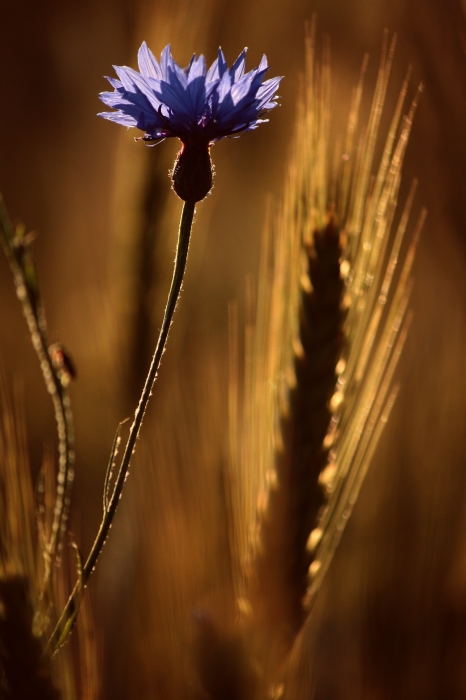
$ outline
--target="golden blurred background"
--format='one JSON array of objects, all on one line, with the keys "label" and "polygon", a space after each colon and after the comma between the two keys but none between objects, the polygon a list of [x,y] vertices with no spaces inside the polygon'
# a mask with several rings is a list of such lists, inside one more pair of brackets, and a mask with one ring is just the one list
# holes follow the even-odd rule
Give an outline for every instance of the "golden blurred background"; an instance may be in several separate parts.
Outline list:
[{"label": "golden blurred background", "polygon": [[[368,86],[376,75],[384,27],[399,35],[389,99],[394,102],[408,64],[413,65],[413,81],[426,83],[405,162],[404,189],[419,178],[418,205],[426,204],[428,215],[415,266],[414,319],[400,369],[401,391],[352,519],[294,658],[293,697],[354,700],[461,698],[466,696],[466,280],[466,15],[461,0],[240,0],[78,1],[37,3],[22,0],[0,3],[0,187],[13,220],[38,233],[35,252],[52,340],[65,343],[79,371],[72,390],[77,446],[77,471],[70,526],[87,554],[99,522],[104,474],[116,424],[133,413],[156,336],[171,272],[180,206],[167,177],[178,146],[168,141],[152,149],[132,141],[135,134],[96,117],[112,64],[136,66],[136,50],[145,39],[156,55],[171,41],[174,59],[184,66],[194,51],[213,61],[219,44],[231,63],[246,45],[251,69],[266,52],[273,75],[284,75],[279,109],[272,111],[269,125],[238,140],[226,139],[212,149],[217,174],[212,195],[198,207],[184,291],[122,504],[90,589],[98,645],[102,698],[180,698],[192,694],[187,657],[192,613],[201,608],[222,610],[229,579],[221,469],[227,450],[228,301],[237,299],[242,309],[246,276],[257,275],[261,232],[268,198],[280,198],[304,59],[304,25],[317,12],[318,33],[330,35],[336,126],[344,124],[364,53],[369,52]],[[25,398],[32,467],[37,474],[45,450],[54,444],[53,414],[19,308],[7,264],[0,258],[1,366],[11,382],[21,381]]]}]

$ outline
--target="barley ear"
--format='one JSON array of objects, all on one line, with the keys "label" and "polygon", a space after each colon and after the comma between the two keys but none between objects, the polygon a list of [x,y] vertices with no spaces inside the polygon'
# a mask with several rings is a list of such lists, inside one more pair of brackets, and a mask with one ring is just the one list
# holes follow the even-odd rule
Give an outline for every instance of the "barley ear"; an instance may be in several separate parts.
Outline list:
[{"label": "barley ear", "polygon": [[251,600],[259,626],[273,636],[279,635],[280,657],[288,651],[302,625],[305,615],[301,602],[307,591],[307,574],[312,558],[305,545],[324,501],[324,493],[316,485],[327,460],[328,451],[323,444],[331,416],[329,404],[335,385],[335,368],[340,355],[343,339],[343,325],[345,313],[341,303],[344,285],[340,273],[341,235],[331,214],[325,228],[315,232],[311,241],[303,246],[308,270],[301,278],[298,332],[294,342],[293,379],[289,390],[287,406],[280,413],[280,444],[275,457],[276,485],[269,493],[267,510],[262,521],[261,544],[255,563],[256,580],[251,589]]},{"label": "barley ear", "polygon": [[[385,139],[379,164],[374,159],[395,45],[384,38],[381,61],[367,124],[359,127],[359,111],[366,60],[351,105],[346,139],[337,139],[338,158],[332,152],[330,136],[331,95],[328,45],[324,49],[322,65],[317,62],[313,32],[307,41],[307,71],[282,205],[269,226],[269,264],[262,269],[270,294],[259,293],[252,397],[256,396],[252,422],[258,438],[248,440],[254,449],[245,448],[246,463],[260,475],[255,520],[251,528],[249,557],[244,557],[245,597],[251,609],[248,625],[266,687],[281,687],[281,669],[315,599],[352,509],[398,392],[393,378],[407,333],[411,270],[417,241],[424,217],[423,212],[408,247],[403,244],[416,187],[412,187],[396,230],[391,229],[398,201],[402,165],[418,99],[419,90],[406,117],[402,114],[409,79],[404,80]],[[271,418],[275,406],[275,428],[271,434],[260,415]]]}]

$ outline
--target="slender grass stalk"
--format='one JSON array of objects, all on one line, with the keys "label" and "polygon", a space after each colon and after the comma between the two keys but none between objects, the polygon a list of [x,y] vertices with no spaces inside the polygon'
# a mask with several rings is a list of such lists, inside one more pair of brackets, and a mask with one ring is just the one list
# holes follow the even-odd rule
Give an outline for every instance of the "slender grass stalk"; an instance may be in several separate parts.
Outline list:
[{"label": "slender grass stalk", "polygon": [[[90,553],[82,569],[82,573],[71,594],[53,633],[48,646],[54,653],[65,639],[74,624],[78,610],[81,592],[93,571],[106,540],[113,521],[132,458],[138,436],[165,348],[169,331],[180,294],[185,271],[196,202],[186,201],[183,206],[179,230],[174,270],[163,320],[156,347],[127,441],[111,497],[108,501],[104,495],[103,517],[95,540]],[[115,441],[109,464],[109,470],[111,470],[116,456],[117,441]]]},{"label": "slender grass stalk", "polygon": [[74,477],[74,440],[73,421],[69,397],[67,389],[68,377],[53,361],[48,334],[46,320],[37,281],[31,250],[32,237],[14,229],[0,195],[0,239],[14,277],[17,295],[21,303],[30,334],[33,346],[37,354],[47,390],[52,397],[58,436],[58,470],[54,514],[49,539],[45,545],[44,554],[46,566],[44,575],[43,590],[47,590],[64,531],[69,510],[71,490]]}]

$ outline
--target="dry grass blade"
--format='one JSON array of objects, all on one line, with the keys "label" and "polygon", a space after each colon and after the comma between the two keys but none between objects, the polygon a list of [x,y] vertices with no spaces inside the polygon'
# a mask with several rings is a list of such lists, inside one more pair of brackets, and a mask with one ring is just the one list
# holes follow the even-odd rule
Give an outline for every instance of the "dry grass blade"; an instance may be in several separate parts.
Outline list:
[{"label": "dry grass blade", "polygon": [[314,32],[307,43],[307,77],[299,111],[293,151],[281,211],[270,219],[265,237],[265,255],[259,288],[252,376],[246,382],[245,399],[252,407],[244,433],[252,432],[235,458],[252,477],[247,477],[250,494],[238,511],[250,526],[238,537],[243,579],[240,594],[240,609],[250,612],[248,626],[261,667],[265,688],[280,680],[280,669],[308,613],[348,519],[396,397],[393,378],[407,332],[406,312],[410,289],[410,276],[417,239],[425,217],[422,213],[409,250],[403,244],[415,191],[414,183],[396,230],[392,233],[404,157],[418,97],[414,100],[407,116],[402,117],[409,76],[405,79],[386,135],[378,168],[374,168],[381,121],[396,41],[387,48],[386,36],[367,127],[358,127],[366,59],[360,81],[353,94],[346,138],[336,142],[346,146],[330,166],[330,60],[326,46],[322,65],[316,62]]}]

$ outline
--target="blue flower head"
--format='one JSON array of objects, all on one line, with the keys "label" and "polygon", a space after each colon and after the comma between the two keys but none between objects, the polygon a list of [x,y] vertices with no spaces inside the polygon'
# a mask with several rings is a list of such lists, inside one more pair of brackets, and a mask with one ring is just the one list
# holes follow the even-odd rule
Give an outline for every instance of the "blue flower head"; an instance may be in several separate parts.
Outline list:
[{"label": "blue flower head", "polygon": [[262,118],[267,111],[277,106],[276,94],[281,78],[275,78],[262,82],[268,68],[267,59],[263,57],[258,67],[245,74],[245,49],[229,70],[221,48],[216,59],[208,71],[203,56],[193,56],[187,69],[183,70],[172,58],[169,45],[162,51],[160,64],[147,46],[144,41],[138,52],[139,72],[127,67],[114,67],[119,79],[107,78],[115,91],[101,93],[100,98],[106,105],[116,110],[98,115],[128,127],[135,127],[145,132],[141,139],[147,142],[155,142],[171,137],[178,137],[183,144],[172,174],[175,192],[184,200],[199,201],[210,191],[212,184],[212,168],[208,147],[225,137],[238,135],[254,129],[260,124],[269,120]]}]

